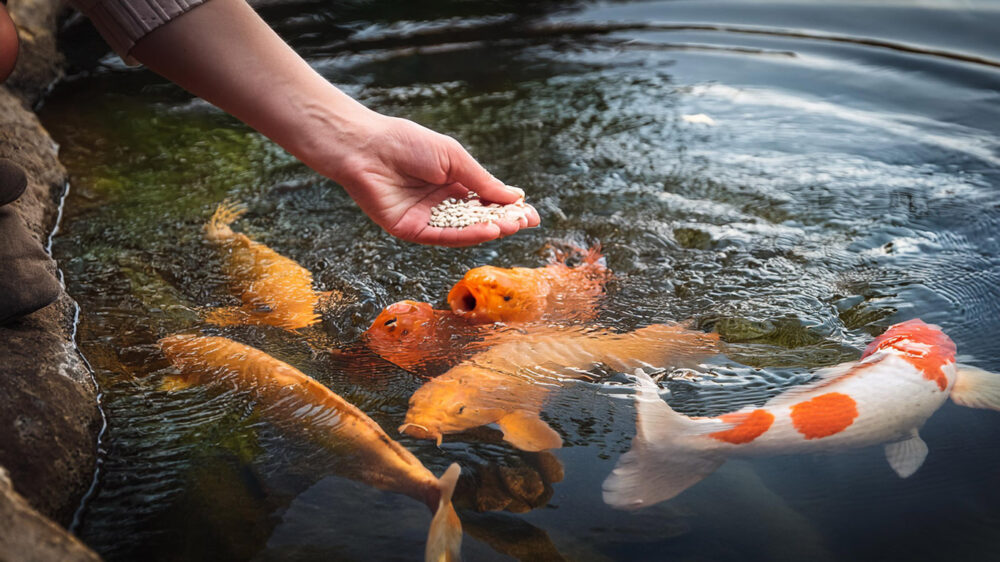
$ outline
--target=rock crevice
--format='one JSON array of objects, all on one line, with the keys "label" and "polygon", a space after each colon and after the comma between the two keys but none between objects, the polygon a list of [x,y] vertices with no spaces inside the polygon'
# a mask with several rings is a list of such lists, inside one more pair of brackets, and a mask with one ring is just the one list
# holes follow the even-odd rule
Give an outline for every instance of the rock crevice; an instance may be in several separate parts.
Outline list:
[{"label": "rock crevice", "polygon": [[[64,292],[57,302],[19,321],[0,327],[0,560],[98,560],[97,556],[52,521],[67,525],[92,480],[96,459],[96,440],[100,419],[94,382],[78,353],[73,339],[76,304]],[[57,147],[30,108],[59,76],[62,61],[55,44],[55,24],[62,3],[57,0],[11,0],[8,5],[22,40],[21,55],[12,78],[0,89],[0,157],[8,158],[24,168],[29,180],[27,192],[12,206],[36,238],[45,245],[57,219],[59,205],[67,185],[67,172],[58,160]]]}]

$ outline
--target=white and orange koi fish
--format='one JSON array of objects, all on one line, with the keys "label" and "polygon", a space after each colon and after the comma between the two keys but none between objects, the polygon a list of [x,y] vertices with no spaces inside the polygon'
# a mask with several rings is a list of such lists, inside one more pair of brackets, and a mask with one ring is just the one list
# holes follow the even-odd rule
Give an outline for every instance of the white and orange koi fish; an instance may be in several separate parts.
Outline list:
[{"label": "white and orange koi fish", "polygon": [[712,473],[730,456],[780,454],[834,450],[885,444],[885,454],[892,469],[902,478],[912,475],[923,463],[929,449],[917,433],[924,423],[950,397],[957,405],[1000,410],[1000,375],[955,363],[955,344],[937,327],[915,319],[892,326],[867,347],[861,359],[818,371],[816,380],[776,396],[761,407],[752,407],[713,418],[691,418],[675,412],[660,398],[658,385],[646,374],[637,370],[637,430],[632,449],[623,456],[603,486],[604,502],[616,508],[635,509],[668,500]]}]

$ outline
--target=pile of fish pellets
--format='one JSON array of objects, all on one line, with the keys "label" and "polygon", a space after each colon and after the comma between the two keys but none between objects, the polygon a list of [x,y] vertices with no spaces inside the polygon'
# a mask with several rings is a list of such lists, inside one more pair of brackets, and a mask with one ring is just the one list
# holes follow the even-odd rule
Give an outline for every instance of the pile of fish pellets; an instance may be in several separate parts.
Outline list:
[{"label": "pile of fish pellets", "polygon": [[516,221],[527,216],[527,207],[523,199],[509,205],[491,204],[484,204],[477,195],[471,194],[464,199],[448,198],[432,208],[428,225],[433,227],[450,228],[461,228],[480,223],[494,222],[498,220],[511,220]]}]

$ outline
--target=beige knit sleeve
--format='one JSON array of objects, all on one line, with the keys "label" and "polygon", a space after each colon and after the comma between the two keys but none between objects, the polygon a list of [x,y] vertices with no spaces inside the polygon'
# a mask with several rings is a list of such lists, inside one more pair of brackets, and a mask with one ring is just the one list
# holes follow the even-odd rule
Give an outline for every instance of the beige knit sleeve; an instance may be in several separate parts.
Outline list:
[{"label": "beige knit sleeve", "polygon": [[116,53],[129,64],[135,64],[135,61],[128,55],[138,40],[153,30],[203,3],[208,0],[69,0],[72,4],[87,16]]}]

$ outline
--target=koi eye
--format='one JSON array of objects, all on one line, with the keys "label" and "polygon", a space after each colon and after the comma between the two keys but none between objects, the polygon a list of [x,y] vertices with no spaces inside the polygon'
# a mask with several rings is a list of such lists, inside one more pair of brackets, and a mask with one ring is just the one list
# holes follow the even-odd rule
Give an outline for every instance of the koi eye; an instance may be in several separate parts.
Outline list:
[{"label": "koi eye", "polygon": [[512,298],[512,296],[510,295],[505,295],[504,297],[503,295],[503,300],[506,301],[510,301]]},{"label": "koi eye", "polygon": [[463,405],[458,409],[458,412],[456,412],[460,415],[463,414],[467,406]]}]

